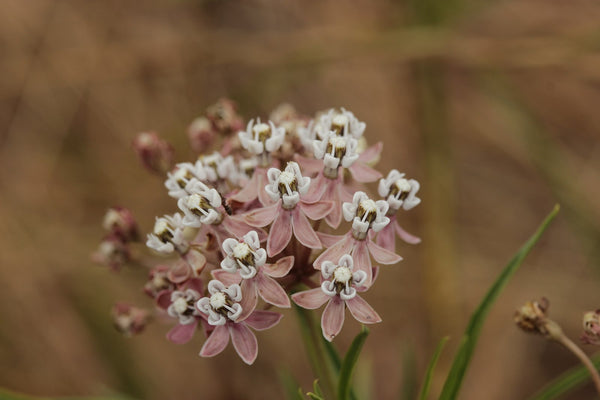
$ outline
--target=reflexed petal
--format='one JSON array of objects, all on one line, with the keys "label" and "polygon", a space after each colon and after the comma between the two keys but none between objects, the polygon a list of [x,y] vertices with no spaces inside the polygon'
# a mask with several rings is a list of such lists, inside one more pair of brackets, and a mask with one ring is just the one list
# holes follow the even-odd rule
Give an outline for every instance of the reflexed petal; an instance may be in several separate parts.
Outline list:
[{"label": "reflexed petal", "polygon": [[320,240],[324,247],[328,248],[333,246],[339,242],[340,240],[344,239],[345,235],[334,235],[321,232],[316,232]]},{"label": "reflexed petal", "polygon": [[334,182],[330,182],[328,185],[324,195],[323,194],[322,200],[330,200],[334,201],[334,206],[330,213],[325,217],[326,221],[329,226],[333,228],[337,228],[340,224],[342,219],[342,207],[337,185],[341,185],[341,181],[336,181]]},{"label": "reflexed petal", "polygon": [[370,286],[372,283],[372,267],[371,261],[367,247],[368,240],[364,240],[362,241],[358,241],[356,246],[354,248],[352,254],[354,262],[354,270],[356,271],[360,270],[365,272],[367,275],[367,279],[365,283],[366,286]]},{"label": "reflexed petal", "polygon": [[380,246],[390,251],[395,252],[395,234],[393,225],[390,223],[380,231],[377,235],[376,239],[376,243]]},{"label": "reflexed petal", "polygon": [[323,313],[321,320],[322,331],[326,340],[331,341],[341,330],[344,322],[345,306],[344,301],[339,298],[340,297],[335,295],[327,305]]},{"label": "reflexed petal", "polygon": [[251,179],[248,182],[240,191],[231,197],[231,199],[239,202],[244,203],[248,202],[258,197],[257,189],[259,186],[257,185],[258,181],[258,176],[262,170],[257,168],[254,172]]},{"label": "reflexed petal", "polygon": [[280,278],[286,276],[294,265],[294,256],[287,256],[279,259],[273,264],[266,264],[261,268],[262,272],[272,277],[276,278]]},{"label": "reflexed petal", "polygon": [[318,249],[322,248],[321,242],[316,234],[313,229],[310,223],[299,207],[296,207],[292,212],[292,219],[291,223],[295,236],[301,244],[309,248]]},{"label": "reflexed petal", "polygon": [[272,222],[276,218],[277,214],[281,208],[280,205],[280,201],[276,203],[269,206],[253,210],[245,214],[244,215],[245,222],[250,225],[254,227],[261,227],[266,226]]},{"label": "reflexed petal", "polygon": [[[196,274],[198,274],[203,270],[206,265],[207,260],[205,256],[200,252],[196,250],[191,249],[185,254],[184,258],[191,267],[195,270]],[[178,282],[172,281],[176,283]]]},{"label": "reflexed petal", "polygon": [[225,286],[229,286],[233,284],[239,284],[242,280],[241,276],[237,272],[235,273],[229,272],[222,269],[219,269],[211,271],[211,275],[212,275],[214,279],[221,281]]},{"label": "reflexed petal", "polygon": [[316,178],[312,180],[308,191],[302,197],[303,202],[312,203],[319,201],[322,197],[328,185],[325,181],[325,179],[321,173]]},{"label": "reflexed petal", "polygon": [[182,344],[186,343],[191,340],[195,332],[197,325],[197,319],[195,321],[189,324],[185,325],[179,324],[172,328],[167,334],[167,339],[174,343],[178,344]]},{"label": "reflexed petal", "polygon": [[256,231],[259,237],[259,240],[266,240],[266,233],[262,229],[258,229],[250,225],[243,220],[241,216],[226,216],[222,223],[226,230],[236,237],[241,238],[246,234],[251,231]]},{"label": "reflexed petal", "polygon": [[252,313],[244,322],[245,324],[258,331],[266,330],[276,325],[280,321],[283,316],[282,314],[276,312],[257,310]]},{"label": "reflexed petal", "polygon": [[402,257],[393,252],[389,251],[384,248],[379,246],[370,240],[366,240],[369,252],[378,263],[388,265],[394,264],[402,260]]},{"label": "reflexed petal", "polygon": [[307,217],[313,220],[319,220],[325,217],[331,212],[335,205],[334,201],[328,201],[324,200],[313,203],[309,203],[302,201],[298,204],[304,213]]},{"label": "reflexed petal", "polygon": [[354,180],[358,182],[364,183],[369,182],[373,182],[381,178],[382,174],[378,171],[370,167],[365,164],[358,162],[354,162],[349,168],[350,171]]},{"label": "reflexed petal", "polygon": [[358,295],[351,299],[346,301],[346,305],[356,320],[365,324],[371,324],[381,322],[381,318],[375,311],[363,298]]},{"label": "reflexed petal", "polygon": [[284,289],[272,278],[264,274],[259,273],[256,278],[258,291],[261,297],[267,302],[276,306],[283,308],[289,308],[291,305],[288,297]]},{"label": "reflexed petal", "polygon": [[291,212],[280,208],[278,203],[277,205],[279,213],[276,217],[270,229],[269,236],[267,242],[267,254],[272,257],[280,253],[288,244],[292,236],[291,216]]},{"label": "reflexed petal", "polygon": [[316,288],[296,293],[292,295],[292,300],[298,305],[304,308],[309,309],[314,309],[318,308],[328,301],[331,297],[324,293],[322,289],[319,287]]},{"label": "reflexed petal", "polygon": [[171,296],[172,290],[164,290],[160,292],[159,292],[156,297],[156,304],[161,308],[166,310],[169,306],[171,303]]},{"label": "reflexed petal", "polygon": [[358,158],[357,162],[360,162],[368,164],[374,163],[378,161],[383,148],[383,142],[378,142],[378,143],[368,148],[361,153]]},{"label": "reflexed petal", "polygon": [[240,322],[247,318],[255,309],[258,301],[256,283],[254,279],[250,279],[248,280],[244,280],[241,285],[242,299],[239,304],[240,304],[242,308],[242,312],[235,322]]},{"label": "reflexed petal", "polygon": [[230,335],[226,325],[220,325],[215,327],[215,328],[205,342],[199,354],[200,356],[205,357],[212,357],[222,352],[228,344]]},{"label": "reflexed petal", "polygon": [[315,261],[313,265],[315,269],[321,269],[322,262],[327,260],[331,261],[335,263],[339,260],[342,255],[350,253],[351,250],[356,241],[352,237],[350,234],[347,234],[338,242],[334,245],[323,252]]},{"label": "reflexed petal", "polygon": [[252,331],[243,323],[235,323],[233,324],[229,324],[229,329],[234,347],[237,352],[244,362],[250,365],[254,362],[257,356],[258,348],[256,337]]},{"label": "reflexed petal", "polygon": [[204,293],[204,288],[202,280],[199,278],[191,278],[190,280],[186,282],[183,286],[183,288],[187,289],[191,289],[195,291],[200,294]]},{"label": "reflexed petal", "polygon": [[398,235],[401,239],[407,243],[412,244],[417,244],[421,242],[421,239],[407,232],[395,221],[394,222],[389,224],[394,226]]},{"label": "reflexed petal", "polygon": [[323,161],[319,159],[311,158],[304,157],[297,154],[295,154],[294,159],[300,166],[304,176],[314,176],[319,172],[323,170]]},{"label": "reflexed petal", "polygon": [[258,197],[261,203],[265,206],[267,206],[273,204],[273,201],[265,189],[265,183],[269,181],[266,175],[266,171],[260,176],[258,178]]}]

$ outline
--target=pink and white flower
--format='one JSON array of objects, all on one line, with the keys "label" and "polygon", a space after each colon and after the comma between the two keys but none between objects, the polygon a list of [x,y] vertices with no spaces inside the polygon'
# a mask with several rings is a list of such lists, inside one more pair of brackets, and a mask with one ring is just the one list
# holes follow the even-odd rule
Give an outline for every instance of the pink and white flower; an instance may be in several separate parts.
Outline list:
[{"label": "pink and white flower", "polygon": [[[245,131],[240,131],[238,134],[242,146],[249,152],[258,156],[278,150],[283,143],[285,138],[285,129],[280,127],[276,127],[273,122],[262,123],[259,117],[256,121],[254,119],[250,120]],[[267,166],[267,164],[262,166]]]},{"label": "pink and white flower", "polygon": [[394,169],[390,171],[387,177],[379,181],[378,192],[380,196],[384,197],[389,205],[389,209],[387,215],[390,219],[390,223],[378,233],[376,240],[377,244],[391,251],[395,251],[395,238],[396,234],[403,240],[410,244],[416,244],[420,243],[421,239],[405,231],[397,222],[397,213],[400,209],[409,210],[417,206],[422,201],[416,195],[420,187],[419,182],[413,179],[408,180],[404,178],[405,174],[401,173]]},{"label": "pink and white flower", "polygon": [[308,248],[317,249],[321,248],[321,243],[307,218],[317,220],[325,217],[333,209],[333,203],[302,198],[308,191],[310,183],[310,178],[302,176],[298,164],[290,161],[283,172],[272,167],[268,173],[269,184],[264,189],[275,203],[269,206],[258,209],[245,214],[245,220],[250,226],[261,227],[266,226],[272,223],[267,241],[267,254],[272,257],[281,252],[290,241],[293,233],[300,243]]},{"label": "pink and white flower", "polygon": [[208,286],[210,296],[201,298],[197,303],[198,310],[208,316],[208,323],[215,327],[204,344],[200,352],[201,357],[212,357],[222,352],[228,344],[230,336],[236,351],[245,363],[252,364],[257,357],[258,347],[256,337],[249,327],[259,330],[267,329],[277,324],[283,315],[274,312],[264,311],[255,311],[242,320],[240,317],[243,311],[242,300],[242,292],[239,285],[234,284],[227,287],[218,280],[212,280]]},{"label": "pink and white flower", "polygon": [[321,324],[323,335],[330,342],[341,330],[344,322],[346,305],[357,321],[367,324],[371,324],[381,322],[381,318],[373,309],[358,293],[364,291],[369,287],[365,285],[368,275],[361,269],[354,272],[354,259],[347,253],[338,259],[337,265],[328,260],[323,262],[321,272],[323,280],[321,287],[297,293],[291,296],[295,303],[304,308],[311,309],[318,308],[327,302],[327,305],[322,315]]},{"label": "pink and white flower", "polygon": [[178,199],[187,195],[190,193],[190,187],[196,182],[206,179],[206,174],[204,170],[196,165],[188,162],[177,164],[172,172],[167,173],[168,178],[165,182],[165,186],[168,190],[169,196]]},{"label": "pink and white flower", "polygon": [[159,218],[157,217],[152,233],[147,235],[147,240],[146,245],[151,248],[161,253],[171,253],[176,250],[181,253],[185,253],[187,251],[189,244],[184,237],[184,231],[183,217],[178,213],[171,216],[167,215]]}]

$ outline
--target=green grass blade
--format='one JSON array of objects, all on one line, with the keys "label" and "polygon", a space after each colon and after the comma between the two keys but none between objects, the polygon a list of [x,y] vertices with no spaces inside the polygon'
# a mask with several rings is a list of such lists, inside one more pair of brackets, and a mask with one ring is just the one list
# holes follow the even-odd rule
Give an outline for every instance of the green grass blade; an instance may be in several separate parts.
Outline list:
[{"label": "green grass blade", "polygon": [[413,347],[415,346],[409,346],[405,351],[402,358],[402,370],[401,381],[402,383],[399,400],[413,400],[417,398],[417,385],[416,362]]},{"label": "green grass blade", "polygon": [[290,372],[286,368],[278,374],[280,382],[284,392],[285,400],[302,400],[305,398],[298,394],[299,385]]},{"label": "green grass blade", "polygon": [[518,269],[524,259],[543,234],[557,214],[560,208],[557,204],[552,211],[545,219],[534,234],[530,237],[510,261],[493,284],[476,310],[472,315],[466,330],[460,347],[456,355],[440,396],[440,400],[451,400],[456,399],[462,383],[465,373],[470,361],[478,339],[483,324],[494,302],[502,290],[509,280]]},{"label": "green grass blade", "polygon": [[[571,369],[556,378],[528,399],[531,400],[550,400],[555,399],[564,394],[584,384],[589,378],[589,372],[584,366],[580,366]],[[600,355],[598,356],[592,357],[592,361],[596,368],[600,368]]]},{"label": "green grass blade", "polygon": [[445,345],[449,339],[449,337],[443,337],[436,348],[428,366],[423,383],[421,391],[419,396],[419,400],[426,400],[428,395],[434,370],[438,360]]},{"label": "green grass blade", "polygon": [[361,332],[354,339],[341,365],[338,387],[338,400],[346,400],[349,398],[351,389],[351,379],[353,371],[365,341],[369,333],[369,331],[364,325]]}]

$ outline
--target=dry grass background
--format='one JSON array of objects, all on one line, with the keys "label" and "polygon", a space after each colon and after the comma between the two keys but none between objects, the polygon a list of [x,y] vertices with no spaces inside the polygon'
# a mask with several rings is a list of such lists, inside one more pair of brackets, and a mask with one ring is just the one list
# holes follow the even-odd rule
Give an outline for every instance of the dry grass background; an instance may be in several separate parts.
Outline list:
[{"label": "dry grass background", "polygon": [[[150,1],[0,0],[0,38],[0,386],[37,395],[94,394],[114,390],[142,399],[280,399],[278,373],[283,365],[306,387],[313,380],[300,346],[295,317],[290,311],[277,329],[259,335],[260,357],[253,368],[244,367],[230,348],[216,360],[199,359],[200,338],[184,346],[174,346],[163,339],[168,327],[156,323],[142,336],[127,341],[112,330],[108,311],[116,299],[145,303],[140,289],[145,273],[131,269],[115,275],[89,262],[89,254],[101,237],[100,220],[107,206],[118,204],[133,208],[145,232],[151,228],[154,216],[175,209],[158,179],[145,174],[129,148],[135,132],[156,128],[175,145],[179,160],[191,158],[184,133],[187,124],[220,96],[236,99],[245,118],[266,114],[282,101],[291,102],[306,115],[331,106],[346,106],[367,123],[367,138],[385,141],[381,171],[397,168],[422,181],[424,203],[406,216],[405,226],[425,239],[421,246],[399,248],[406,261],[388,270],[368,297],[385,321],[372,329],[359,373],[373,375],[373,399],[397,398],[403,375],[421,374],[436,342],[446,334],[453,338],[440,364],[433,392],[437,393],[468,316],[502,266],[556,202],[563,204],[562,214],[499,299],[488,319],[460,398],[468,399],[522,399],[576,361],[557,346],[521,333],[512,324],[513,309],[525,301],[544,295],[551,299],[551,312],[571,336],[579,336],[581,312],[600,306],[600,112],[600,3],[596,0],[551,1],[547,0],[445,1],[230,1],[154,0]],[[343,350],[359,328],[350,322],[338,342]],[[583,389],[569,398],[584,399],[592,393]],[[402,366],[407,354],[414,354],[415,365]]]}]

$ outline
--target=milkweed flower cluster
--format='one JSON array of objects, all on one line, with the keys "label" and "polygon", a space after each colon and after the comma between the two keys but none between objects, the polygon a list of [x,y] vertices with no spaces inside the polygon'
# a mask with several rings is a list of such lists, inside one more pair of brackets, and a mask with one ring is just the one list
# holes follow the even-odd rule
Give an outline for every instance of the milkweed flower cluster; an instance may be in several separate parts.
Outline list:
[{"label": "milkweed flower cluster", "polygon": [[[148,278],[143,291],[154,300],[158,313],[173,324],[166,337],[174,343],[186,343],[196,335],[206,337],[199,356],[212,357],[223,351],[230,341],[244,362],[252,364],[259,353],[255,331],[270,329],[280,321],[282,314],[274,309],[291,308],[291,301],[304,308],[317,309],[325,305],[321,318],[323,336],[331,342],[343,327],[346,307],[357,321],[366,324],[379,323],[381,318],[364,297],[376,282],[379,266],[397,264],[402,258],[395,252],[396,235],[408,243],[417,244],[420,239],[404,231],[398,223],[403,213],[419,205],[419,183],[394,169],[385,176],[374,168],[384,147],[380,142],[368,147],[365,137],[366,125],[347,109],[331,109],[312,119],[298,114],[290,105],[281,105],[266,119],[254,118],[244,125],[232,102],[222,99],[192,123],[188,130],[191,148],[200,153],[195,161],[180,162],[164,173],[167,195],[174,199],[173,211],[157,218],[146,239],[146,245],[153,254],[166,256],[154,262],[140,262],[130,250],[130,241],[137,236],[137,227],[130,213],[114,209],[105,227],[113,231],[94,259],[113,268],[129,262],[148,265]],[[145,166],[156,173],[171,163],[170,147],[154,134],[136,139],[134,146]],[[120,307],[121,330],[131,334],[139,332],[149,317],[136,309]],[[378,181],[378,198],[368,194],[362,184]]]}]

